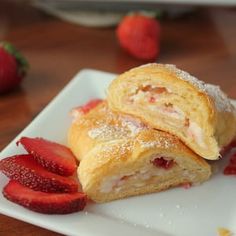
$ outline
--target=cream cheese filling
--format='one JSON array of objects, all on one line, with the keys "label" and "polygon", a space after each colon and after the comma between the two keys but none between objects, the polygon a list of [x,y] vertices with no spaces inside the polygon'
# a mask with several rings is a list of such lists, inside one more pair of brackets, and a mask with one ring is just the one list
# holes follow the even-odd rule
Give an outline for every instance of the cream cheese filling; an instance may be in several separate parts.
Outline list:
[{"label": "cream cheese filling", "polygon": [[170,169],[163,169],[154,167],[148,168],[150,169],[145,168],[135,172],[131,172],[127,174],[120,175],[116,175],[105,178],[102,182],[100,186],[100,192],[103,193],[108,193],[114,190],[116,192],[121,190],[123,185],[128,181],[132,181],[136,182],[132,185],[136,187],[141,187],[145,185],[146,185],[145,179],[146,181],[152,177],[159,176],[163,176],[170,173],[174,167]]},{"label": "cream cheese filling", "polygon": [[206,147],[206,145],[203,138],[203,131],[201,127],[195,122],[191,121],[189,121],[189,125],[187,131],[187,135],[196,141],[199,145],[200,146],[204,148]]},{"label": "cream cheese filling", "polygon": [[155,110],[162,114],[172,118],[180,120],[184,120],[185,116],[183,111],[179,108],[177,106],[171,105],[171,106],[167,104],[165,105],[158,106],[150,105],[149,104],[149,108],[152,110]]},{"label": "cream cheese filling", "polygon": [[[130,101],[134,102],[138,102],[143,101],[148,102],[149,105],[147,105],[150,110],[158,112],[164,115],[177,120],[183,122],[187,119],[184,112],[178,107],[170,103],[166,103],[162,105],[157,105],[155,104],[155,100],[157,100],[161,97],[163,93],[171,93],[170,89],[164,87],[160,87],[160,88],[147,85],[142,91],[142,89],[138,90],[138,92],[130,97]],[[196,141],[199,146],[206,149],[206,145],[204,141],[202,128],[195,122],[191,121],[189,121],[186,132],[187,136]],[[163,89],[163,92],[159,92],[155,93],[156,89]],[[174,125],[173,121],[171,125]],[[184,127],[186,128],[186,126],[184,123]],[[148,89],[144,89],[147,88],[148,86]]]}]

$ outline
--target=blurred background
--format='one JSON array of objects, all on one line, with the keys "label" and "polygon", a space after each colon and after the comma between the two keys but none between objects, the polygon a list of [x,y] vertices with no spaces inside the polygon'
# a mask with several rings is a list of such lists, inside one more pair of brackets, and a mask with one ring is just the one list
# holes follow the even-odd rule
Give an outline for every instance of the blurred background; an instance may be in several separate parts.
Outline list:
[{"label": "blurred background", "polygon": [[[210,83],[219,84],[230,97],[236,98],[235,84],[236,52],[236,21],[235,0],[156,0],[149,1],[135,0],[84,1],[72,0],[0,0],[0,41],[6,41],[11,43],[25,56],[30,66],[21,83],[7,92],[0,95],[0,110],[2,123],[0,123],[0,148],[2,148],[40,112],[46,105],[73,77],[78,71],[84,68],[91,68],[110,72],[118,74],[136,66],[149,62],[167,63],[174,64],[203,80]],[[156,54],[150,59],[142,59],[127,49],[127,45],[122,45],[122,41],[130,36],[119,36],[117,32],[120,25],[125,21],[126,17],[135,14],[143,15],[153,19],[158,28],[154,30],[154,26],[148,27],[128,26],[128,34],[138,27],[139,36],[131,39],[128,46],[139,45],[143,47],[146,43],[137,44],[136,40],[141,34],[149,34],[144,30],[154,31],[154,36]],[[13,122],[16,114],[18,118],[17,122]]]},{"label": "blurred background", "polygon": [[[106,1],[52,0],[0,0],[0,41],[6,41],[12,43],[19,50],[29,63],[29,68],[23,79],[17,84],[13,84],[12,88],[0,95],[0,149],[6,146],[51,100],[73,77],[80,69],[91,68],[119,74],[131,68],[149,62],[153,62],[174,64],[201,79],[209,83],[219,84],[224,91],[232,98],[236,99],[236,80],[235,76],[236,60],[236,0],[154,0],[150,1],[142,0],[110,0]],[[0,235],[60,235],[55,233],[0,215]],[[142,22],[133,19],[132,24],[127,22],[127,17],[135,16],[142,15]],[[145,48],[149,43],[142,43],[151,36],[152,50]],[[139,55],[145,51],[145,56]],[[3,84],[0,79],[0,89]]]}]

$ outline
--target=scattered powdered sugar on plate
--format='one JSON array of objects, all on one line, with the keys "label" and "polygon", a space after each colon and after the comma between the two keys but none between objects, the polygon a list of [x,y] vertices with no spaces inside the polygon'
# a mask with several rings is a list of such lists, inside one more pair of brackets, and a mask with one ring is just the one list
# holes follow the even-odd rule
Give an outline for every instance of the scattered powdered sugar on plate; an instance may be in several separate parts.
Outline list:
[{"label": "scattered powdered sugar on plate", "polygon": [[159,213],[159,217],[162,218],[165,216],[164,213],[160,212],[162,213]]},{"label": "scattered powdered sugar on plate", "polygon": [[178,203],[176,206],[177,209],[180,209],[181,207]]}]

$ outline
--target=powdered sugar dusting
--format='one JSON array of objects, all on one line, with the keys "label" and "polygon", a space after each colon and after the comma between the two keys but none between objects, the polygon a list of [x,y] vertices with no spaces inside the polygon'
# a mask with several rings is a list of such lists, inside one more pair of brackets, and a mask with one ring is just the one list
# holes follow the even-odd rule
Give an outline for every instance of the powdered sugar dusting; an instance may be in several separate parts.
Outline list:
[{"label": "powdered sugar dusting", "polygon": [[119,158],[122,156],[127,154],[127,152],[129,152],[133,150],[133,142],[129,142],[123,141],[119,143],[119,145],[118,146],[116,142],[113,143],[114,139],[113,141],[109,142],[100,149],[99,156],[103,158],[109,158],[113,156],[115,152],[117,154],[116,157]]},{"label": "powdered sugar dusting", "polygon": [[142,129],[141,127],[136,126],[131,122],[122,122],[123,127],[124,126],[127,126],[130,131],[131,136],[133,136],[133,137],[137,135]]},{"label": "powdered sugar dusting", "polygon": [[204,92],[211,97],[215,105],[217,110],[220,111],[232,112],[233,110],[233,106],[232,106],[230,101],[220,88],[221,87],[210,84],[207,84],[186,72],[179,69],[174,65],[166,64],[168,65],[163,65],[171,71],[175,73],[177,76],[183,80],[187,81],[193,85],[201,91]]},{"label": "powdered sugar dusting", "polygon": [[170,71],[177,75],[180,79],[184,80],[190,83],[198,89],[211,97],[214,103],[217,110],[220,111],[232,112],[235,110],[227,96],[223,93],[219,86],[217,86],[210,84],[204,83],[204,82],[189,74],[189,73],[177,68],[175,65],[169,64],[162,64],[148,63],[150,64],[143,65],[143,67],[154,66],[160,65],[166,68]]},{"label": "powdered sugar dusting", "polygon": [[170,64],[164,64],[166,65],[162,65],[166,68],[177,75],[179,78],[188,82],[195,86],[197,88],[201,90],[201,91],[205,91],[206,89],[205,84],[204,82],[189,74],[189,73],[179,69],[174,65]]},{"label": "powdered sugar dusting", "polygon": [[167,149],[172,148],[175,144],[175,143],[168,141],[170,140],[166,137],[159,136],[158,139],[157,139],[153,141],[147,141],[140,139],[138,139],[138,141],[140,144],[142,148],[147,149],[153,148],[157,147],[155,148],[161,147]]},{"label": "powdered sugar dusting", "polygon": [[215,103],[217,110],[222,111],[232,112],[234,108],[227,96],[227,95],[223,93],[219,86],[217,86],[210,84],[206,84],[206,90],[208,94],[212,97]]},{"label": "powdered sugar dusting", "polygon": [[117,125],[112,126],[110,125],[105,125],[105,124],[97,128],[92,129],[88,131],[88,136],[93,139],[99,138],[100,139],[115,139],[124,138],[122,137],[127,136],[127,131],[121,127],[120,127]]},{"label": "powdered sugar dusting", "polygon": [[135,137],[137,135],[142,131],[148,128],[142,123],[140,121],[129,116],[120,116],[119,118],[121,122],[121,126],[125,128],[128,128],[129,132],[130,130],[130,135],[131,137]]},{"label": "powdered sugar dusting", "polygon": [[104,115],[104,119],[99,121],[100,122],[96,122],[96,127],[93,128],[88,131],[88,136],[93,139],[111,140],[114,139],[133,138],[137,136],[141,131],[147,128],[146,126],[136,119],[129,116],[119,115],[107,110],[103,110]]},{"label": "powdered sugar dusting", "polygon": [[160,142],[156,141],[147,142],[140,140],[141,147],[143,148],[150,149],[148,148],[153,148],[157,146],[160,146]]}]

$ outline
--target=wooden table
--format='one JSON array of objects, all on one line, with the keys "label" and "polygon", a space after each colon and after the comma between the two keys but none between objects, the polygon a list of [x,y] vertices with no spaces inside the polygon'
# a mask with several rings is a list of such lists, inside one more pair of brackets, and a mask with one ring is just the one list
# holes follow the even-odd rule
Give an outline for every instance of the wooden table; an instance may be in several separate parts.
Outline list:
[{"label": "wooden table", "polygon": [[[0,1],[0,40],[6,40],[15,44],[29,60],[31,68],[27,77],[19,88],[5,95],[0,97],[0,149],[4,148],[47,104],[71,79],[81,68],[93,68],[110,72],[119,73],[143,63],[127,55],[119,46],[116,39],[114,28],[99,29],[95,28],[88,28],[67,23],[47,15],[29,6],[12,1]],[[235,25],[236,19],[235,10],[220,8],[206,8],[177,19],[166,19],[162,20],[161,52],[157,62],[166,63],[173,63],[195,75],[205,81],[212,83],[219,84],[229,96],[236,99],[236,80],[235,76],[236,66],[236,29]],[[49,235],[60,235],[41,228],[4,216],[0,214],[0,236],[22,235],[26,236]]]}]

